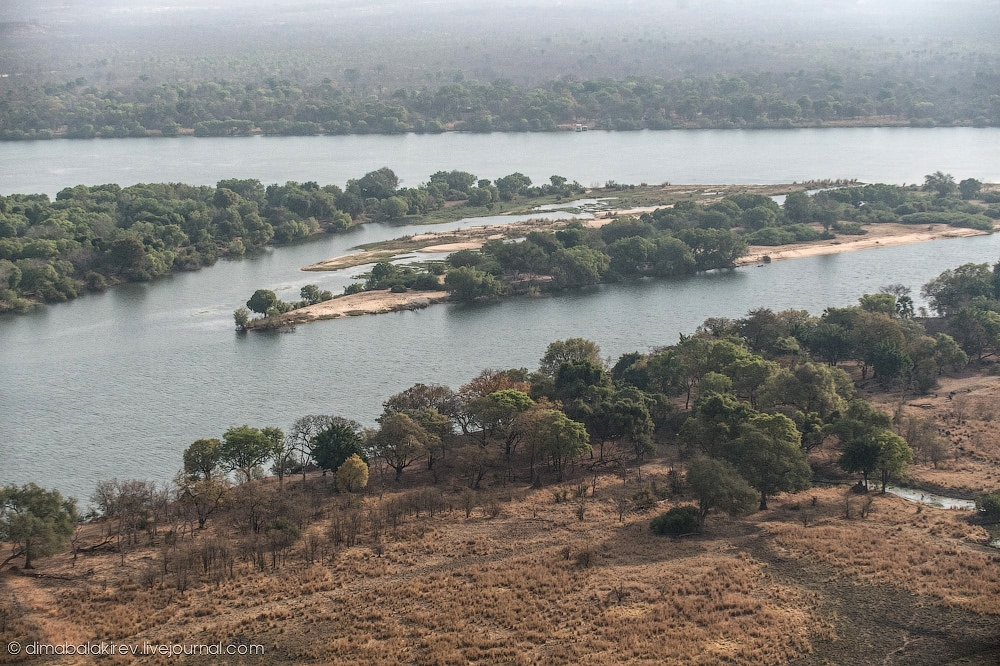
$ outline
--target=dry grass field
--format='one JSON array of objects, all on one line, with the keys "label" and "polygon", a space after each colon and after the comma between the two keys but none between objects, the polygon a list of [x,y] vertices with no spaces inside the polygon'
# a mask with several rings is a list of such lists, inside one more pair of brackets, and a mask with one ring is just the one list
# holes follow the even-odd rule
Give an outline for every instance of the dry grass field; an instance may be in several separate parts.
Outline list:
[{"label": "dry grass field", "polygon": [[[626,476],[585,474],[583,465],[568,482],[536,488],[515,484],[473,492],[444,477],[435,485],[427,472],[408,471],[403,487],[374,473],[367,495],[335,494],[330,479],[317,476],[287,482],[282,498],[305,527],[291,546],[256,545],[236,530],[240,506],[210,520],[206,530],[190,530],[179,522],[159,525],[156,535],[143,534],[122,560],[114,542],[101,545],[104,524],[81,527],[77,557],[67,553],[38,561],[38,570],[0,572],[0,664],[181,663],[314,664],[707,664],[837,664],[1000,664],[1000,550],[988,546],[990,535],[968,512],[931,508],[890,495],[852,493],[849,480],[775,498],[770,509],[739,520],[710,514],[704,534],[675,538],[652,535],[649,518],[685,501],[670,465],[677,452],[663,446],[660,457]],[[1000,488],[1000,438],[994,424],[1000,416],[1000,377],[972,374],[944,379],[936,394],[904,402],[885,393],[868,395],[888,411],[928,421],[939,435],[936,456],[919,455],[908,480],[919,487],[965,497]],[[130,644],[261,644],[263,657],[14,657],[5,648],[9,641],[63,644],[102,641]],[[277,502],[277,484],[267,479],[245,497]],[[646,489],[658,504],[640,512],[629,499]],[[812,453],[822,473],[837,454],[828,447]]]}]

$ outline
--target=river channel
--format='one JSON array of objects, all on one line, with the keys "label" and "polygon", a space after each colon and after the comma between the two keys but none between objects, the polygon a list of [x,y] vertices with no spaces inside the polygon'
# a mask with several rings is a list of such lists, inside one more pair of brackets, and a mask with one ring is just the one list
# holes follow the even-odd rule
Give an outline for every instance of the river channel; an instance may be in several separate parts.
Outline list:
[{"label": "river channel", "polygon": [[[534,367],[550,341],[577,336],[594,339],[608,357],[671,343],[710,316],[740,317],[753,307],[798,308],[819,314],[825,306],[844,306],[890,282],[919,286],[945,269],[967,262],[995,262],[1000,256],[1000,236],[955,239],[780,262],[675,279],[609,285],[538,299],[516,299],[484,306],[439,305],[420,311],[326,321],[303,326],[291,333],[241,335],[233,332],[232,313],[256,288],[271,288],[290,299],[307,282],[339,292],[358,269],[337,273],[301,273],[298,267],[344,253],[356,244],[415,232],[413,228],[370,225],[352,232],[301,245],[272,249],[257,258],[223,262],[198,272],[171,276],[148,284],[127,285],[65,304],[37,308],[27,315],[0,317],[0,484],[34,481],[86,500],[98,480],[116,477],[168,480],[180,466],[182,450],[195,438],[220,436],[230,425],[288,426],[299,416],[311,413],[341,414],[371,425],[387,396],[418,382],[441,382],[457,388],[485,367]],[[599,172],[600,179],[693,182],[770,182],[856,175],[865,180],[912,182],[938,167],[963,177],[1000,180],[995,151],[1000,132],[948,130],[922,134],[928,144],[954,145],[954,151],[924,156],[907,166],[887,155],[890,165],[881,178],[866,142],[896,130],[838,134],[871,162],[854,173],[848,166],[802,155],[786,160],[800,164],[783,172],[769,160],[754,168],[740,150],[746,133],[733,132],[730,154],[746,170],[738,180],[720,156],[711,169],[650,178],[607,167],[601,153],[585,158],[569,150],[555,163],[534,163],[506,154],[503,168],[481,169],[473,163],[484,140],[553,142],[551,135],[467,136],[466,160],[429,159],[424,173],[406,176],[418,182],[440,168],[465,168],[489,177],[518,170],[530,174],[559,173],[585,182]],[[143,175],[134,180],[209,182],[228,176],[257,176],[268,182],[305,179],[339,183],[384,164],[397,168],[407,161],[385,152],[348,168],[346,176],[323,176],[293,161],[280,176],[242,172],[215,173],[203,164],[181,164],[173,146],[198,146],[201,140],[96,142],[40,141],[26,149],[52,151],[45,160],[71,164],[80,144],[100,153],[95,162],[112,166],[119,150],[147,151],[143,160],[161,165],[163,176]],[[3,144],[0,191],[54,191],[79,182],[131,182],[136,171],[101,172],[94,180],[74,173],[57,176],[26,157],[25,171],[34,170],[36,187],[25,187],[12,173],[9,152],[26,150],[23,144]],[[457,140],[445,137],[317,137],[316,146],[337,139]],[[809,131],[768,134],[802,138],[810,156],[815,149]],[[270,139],[245,139],[233,143],[269,145]],[[620,150],[627,151],[637,133],[627,133]],[[969,147],[992,142],[993,152]],[[564,148],[579,136],[562,136]]]}]

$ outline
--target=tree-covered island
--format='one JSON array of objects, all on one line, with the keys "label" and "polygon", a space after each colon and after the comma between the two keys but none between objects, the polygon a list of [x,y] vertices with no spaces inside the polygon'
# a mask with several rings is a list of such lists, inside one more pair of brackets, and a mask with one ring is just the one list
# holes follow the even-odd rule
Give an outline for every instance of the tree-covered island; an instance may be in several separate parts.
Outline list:
[{"label": "tree-covered island", "polygon": [[[865,247],[847,239],[871,235],[888,242],[913,242],[955,233],[989,233],[1000,216],[1000,192],[984,190],[979,180],[967,179],[958,184],[947,173],[928,174],[922,186],[858,185],[821,190],[809,196],[803,187],[791,188],[781,205],[765,193],[715,187],[711,197],[700,196],[702,190],[691,188],[667,207],[654,207],[638,215],[607,216],[585,221],[528,222],[409,237],[362,246],[362,252],[318,262],[305,270],[335,270],[375,263],[362,281],[347,286],[344,296],[317,307],[276,302],[263,309],[247,304],[248,308],[265,316],[252,321],[243,309],[236,314],[238,328],[272,327],[337,316],[421,307],[442,299],[444,291],[457,302],[473,302],[647,277],[660,278],[733,267],[746,261],[753,246],[755,260],[769,261],[772,247],[836,242],[841,250]],[[390,260],[405,252],[456,249],[446,260],[399,265]],[[384,302],[380,293],[385,291],[412,296]],[[368,307],[374,298],[379,305]]]}]

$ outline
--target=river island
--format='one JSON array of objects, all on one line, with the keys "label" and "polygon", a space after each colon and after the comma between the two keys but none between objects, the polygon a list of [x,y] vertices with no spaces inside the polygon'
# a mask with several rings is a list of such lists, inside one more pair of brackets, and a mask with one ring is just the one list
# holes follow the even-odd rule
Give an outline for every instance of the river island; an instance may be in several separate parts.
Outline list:
[{"label": "river island", "polygon": [[[641,186],[620,199],[605,191],[583,191],[584,199],[544,207],[535,218],[504,224],[487,224],[406,236],[360,246],[356,252],[327,259],[303,267],[302,271],[335,271],[367,266],[366,281],[352,284],[343,295],[319,302],[300,302],[298,307],[247,321],[245,328],[274,328],[323,319],[417,309],[441,302],[492,300],[511,295],[537,296],[548,291],[649,277],[669,277],[700,271],[764,265],[775,261],[993,233],[999,216],[996,186],[980,184],[974,193],[963,180],[964,198],[951,197],[949,177],[941,173],[928,176],[924,186],[862,185],[853,182],[832,187],[796,184],[761,186],[704,185],[700,186]],[[548,219],[545,213],[554,210],[573,213],[572,218]]]}]

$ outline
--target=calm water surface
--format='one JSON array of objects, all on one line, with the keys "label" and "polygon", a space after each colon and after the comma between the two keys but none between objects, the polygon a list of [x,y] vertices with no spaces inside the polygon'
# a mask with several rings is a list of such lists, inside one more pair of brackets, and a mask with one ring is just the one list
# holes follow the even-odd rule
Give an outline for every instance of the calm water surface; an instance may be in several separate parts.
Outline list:
[{"label": "calm water surface", "polygon": [[[287,426],[308,412],[341,414],[371,425],[386,397],[419,381],[461,385],[485,367],[534,367],[550,341],[578,336],[594,339],[609,357],[671,343],[710,316],[740,317],[753,307],[800,308],[819,314],[825,306],[847,304],[891,281],[918,287],[943,270],[969,261],[994,262],[1000,257],[1000,236],[958,239],[797,260],[675,279],[603,286],[541,299],[517,299],[485,306],[439,305],[420,311],[328,321],[299,327],[294,333],[240,335],[233,332],[232,313],[256,288],[272,288],[288,300],[307,282],[339,292],[361,268],[335,273],[301,273],[299,267],[346,252],[356,244],[412,233],[420,229],[372,225],[305,245],[270,250],[258,258],[224,262],[196,273],[182,274],[0,319],[0,484],[34,481],[86,499],[97,480],[114,477],[168,480],[180,466],[181,452],[195,438],[220,436],[230,425]],[[329,137],[294,139],[101,141],[0,144],[0,191],[54,191],[79,182],[179,181],[213,183],[224,176],[258,177],[265,181],[309,180],[340,182],[387,163],[413,183],[440,169],[463,168],[488,177],[519,170],[539,179],[556,172],[582,181],[775,182],[817,177],[855,176],[871,181],[912,182],[937,169],[999,181],[995,151],[1000,131],[970,130],[860,130],[827,135],[810,130],[799,132],[588,133],[555,135],[447,135],[436,137]],[[344,147],[369,142],[399,147],[397,154],[379,153],[365,162]],[[222,152],[235,145],[261,148],[261,164],[246,163],[244,153],[229,166]],[[688,160],[647,144],[684,142]],[[871,143],[895,146],[881,156],[886,165],[881,173]],[[348,163],[342,172],[320,172],[340,156]],[[909,140],[944,150],[932,155],[907,145]],[[320,163],[311,161],[331,146],[340,146]],[[12,152],[26,160],[15,174]],[[861,166],[852,169],[847,157],[853,153]],[[98,152],[88,161],[77,161],[88,150]],[[148,148],[141,164],[135,155]]]},{"label": "calm water surface", "polygon": [[257,178],[266,184],[295,180],[339,184],[385,165],[393,169],[406,186],[415,186],[437,171],[459,169],[492,179],[520,170],[538,183],[557,173],[588,186],[614,180],[620,183],[780,183],[829,178],[856,178],[866,182],[921,183],[925,175],[941,169],[960,179],[974,177],[987,182],[1000,182],[1000,128],[833,128],[827,129],[521,133],[361,136],[56,140],[0,143],[0,193],[45,193],[52,195],[68,185],[105,183],[178,182],[213,185],[224,178]]}]

